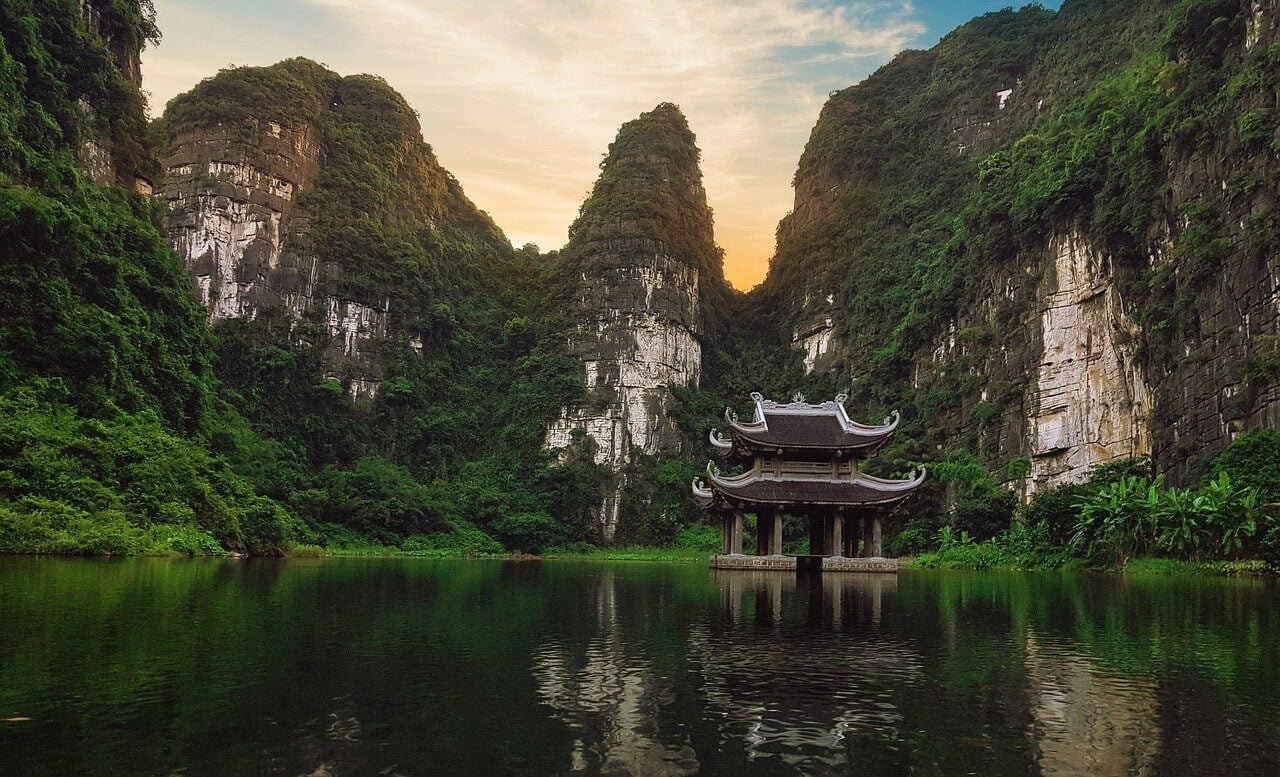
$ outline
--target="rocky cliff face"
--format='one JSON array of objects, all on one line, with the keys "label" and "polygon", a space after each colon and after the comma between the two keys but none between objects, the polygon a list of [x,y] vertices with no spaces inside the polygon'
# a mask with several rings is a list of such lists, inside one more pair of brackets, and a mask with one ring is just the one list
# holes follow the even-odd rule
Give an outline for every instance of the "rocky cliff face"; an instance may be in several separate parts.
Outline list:
[{"label": "rocky cliff face", "polygon": [[[354,399],[374,399],[384,374],[390,341],[397,336],[421,350],[421,333],[411,325],[424,298],[393,307],[393,297],[404,292],[395,278],[369,280],[381,271],[383,235],[390,232],[429,250],[451,231],[489,251],[510,252],[504,237],[486,216],[474,208],[421,139],[417,121],[406,103],[377,78],[359,77],[343,79],[306,60],[292,60],[273,67],[226,71],[176,100],[165,114],[171,140],[165,152],[165,180],[161,194],[167,205],[169,239],[186,264],[212,321],[250,319],[271,308],[313,326],[298,330],[298,337],[322,349],[332,378],[342,381]],[[240,79],[262,80],[278,94],[264,104],[253,104],[254,90],[236,88]],[[373,151],[385,167],[386,176],[375,176],[367,162],[352,170],[350,159]],[[361,241],[360,224],[379,227],[380,235]]]},{"label": "rocky cliff face", "polygon": [[621,502],[627,486],[626,468],[639,457],[680,450],[681,438],[671,417],[671,387],[697,386],[700,378],[707,295],[726,292],[720,251],[714,246],[711,214],[701,182],[695,139],[678,107],[665,103],[623,126],[602,165],[601,175],[571,230],[565,253],[568,265],[578,276],[579,323],[570,339],[570,350],[582,360],[588,399],[585,405],[567,408],[547,432],[546,445],[553,449],[568,447],[575,435],[584,433],[594,441],[596,462],[616,473],[602,497],[597,529],[604,541],[611,541],[620,523]]},{"label": "rocky cliff face", "polygon": [[143,133],[141,53],[146,42],[156,36],[152,11],[138,3],[113,4],[104,0],[78,0],[80,20],[86,30],[97,38],[119,79],[119,90],[98,106],[86,98],[79,101],[89,129],[81,139],[76,154],[78,166],[97,185],[124,185],[147,195],[153,192],[154,163]]},{"label": "rocky cliff face", "polygon": [[[796,175],[796,207],[780,227],[778,253],[755,304],[777,304],[808,369],[838,374],[862,401],[909,405],[913,439],[932,448],[973,447],[994,467],[1025,461],[1005,471],[1022,494],[1082,478],[1096,464],[1148,454],[1175,483],[1195,477],[1201,462],[1248,428],[1280,426],[1277,346],[1280,276],[1274,191],[1277,110],[1272,47],[1280,8],[1276,2],[1154,2],[1066,3],[1058,14],[1034,9],[990,15],[959,29],[930,52],[909,52],[859,86],[834,95],[822,113]],[[1090,135],[1136,139],[1145,146],[1089,145]],[[1150,51],[1162,50],[1165,64],[1150,65]],[[911,126],[913,147],[898,139]]]},{"label": "rocky cliff face", "polygon": [[1093,466],[1119,459],[1150,455],[1151,400],[1136,350],[1138,333],[1112,280],[1111,268],[1081,234],[1068,234],[1050,238],[1048,250],[1053,264],[1035,298],[1040,319],[1038,364],[1027,393],[1029,416],[1027,447],[1031,462],[1026,488],[1028,495],[1042,485],[1081,480]]},{"label": "rocky cliff face", "polygon": [[166,154],[166,177],[162,192],[169,212],[168,227],[173,248],[184,258],[212,320],[254,316],[263,306],[280,305],[299,318],[313,308],[319,269],[313,255],[295,250],[306,224],[296,200],[315,185],[319,171],[320,147],[315,128],[307,124],[286,127],[274,122],[251,125],[248,131],[220,126],[179,134]]}]

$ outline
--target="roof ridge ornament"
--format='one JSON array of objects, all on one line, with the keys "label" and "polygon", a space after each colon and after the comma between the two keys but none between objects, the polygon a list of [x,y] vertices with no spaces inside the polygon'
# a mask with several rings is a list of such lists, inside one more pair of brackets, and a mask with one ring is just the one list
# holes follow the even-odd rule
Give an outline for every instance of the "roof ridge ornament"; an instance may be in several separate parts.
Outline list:
[{"label": "roof ridge ornament", "polygon": [[798,391],[793,394],[792,401],[793,404],[802,404],[807,402],[806,397],[803,393]]}]

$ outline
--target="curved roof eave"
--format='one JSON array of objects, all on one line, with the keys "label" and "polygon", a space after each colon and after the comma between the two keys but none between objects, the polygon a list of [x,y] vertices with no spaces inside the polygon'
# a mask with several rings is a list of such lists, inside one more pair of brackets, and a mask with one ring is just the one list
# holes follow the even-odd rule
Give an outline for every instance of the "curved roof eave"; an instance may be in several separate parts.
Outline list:
[{"label": "curved roof eave", "polygon": [[878,425],[863,424],[850,418],[842,402],[837,402],[837,414],[844,429],[851,433],[887,435],[895,431],[899,424],[901,419],[900,413],[896,410],[891,411],[882,424]]},{"label": "curved roof eave", "polygon": [[723,438],[718,429],[712,429],[709,433],[709,441],[712,446],[722,453],[730,453],[733,449],[733,444],[732,440]]},{"label": "curved roof eave", "polygon": [[903,480],[884,479],[863,473],[857,473],[857,480],[874,487],[878,490],[893,492],[904,491],[913,491],[925,481],[928,470],[924,467],[919,467],[910,478]]}]

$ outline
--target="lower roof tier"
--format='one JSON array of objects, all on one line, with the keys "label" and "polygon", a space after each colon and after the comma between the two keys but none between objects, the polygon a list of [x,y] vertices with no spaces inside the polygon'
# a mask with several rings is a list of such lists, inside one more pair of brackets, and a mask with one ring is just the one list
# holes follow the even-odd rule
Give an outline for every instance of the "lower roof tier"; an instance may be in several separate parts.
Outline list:
[{"label": "lower roof tier", "polygon": [[847,506],[851,507],[892,506],[910,497],[925,480],[926,474],[922,468],[913,478],[906,480],[887,480],[857,472],[852,479],[785,478],[767,475],[754,471],[738,477],[723,477],[710,470],[707,480],[695,479],[692,492],[706,507],[715,504],[727,506],[743,504]]}]

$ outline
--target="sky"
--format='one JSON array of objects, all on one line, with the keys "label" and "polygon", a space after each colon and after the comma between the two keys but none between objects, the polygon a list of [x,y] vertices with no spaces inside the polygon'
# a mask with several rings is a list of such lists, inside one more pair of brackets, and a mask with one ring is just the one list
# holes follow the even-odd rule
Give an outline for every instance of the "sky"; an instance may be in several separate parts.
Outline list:
[{"label": "sky", "polygon": [[1002,0],[449,0],[155,0],[163,42],[143,54],[144,82],[155,115],[168,100],[226,66],[267,65],[292,56],[307,56],[342,74],[371,73],[385,77],[419,113],[425,139],[479,207],[489,212],[515,245],[534,243],[544,250],[558,249],[598,173],[598,165],[620,124],[664,101],[680,104],[699,140],[706,192],[716,217],[716,240],[726,252],[726,275],[737,288],[748,289],[763,279],[774,248],[774,229],[792,205],[791,180],[808,135],[829,92],[857,83],[904,48],[926,48],[970,17],[1018,3]]}]

